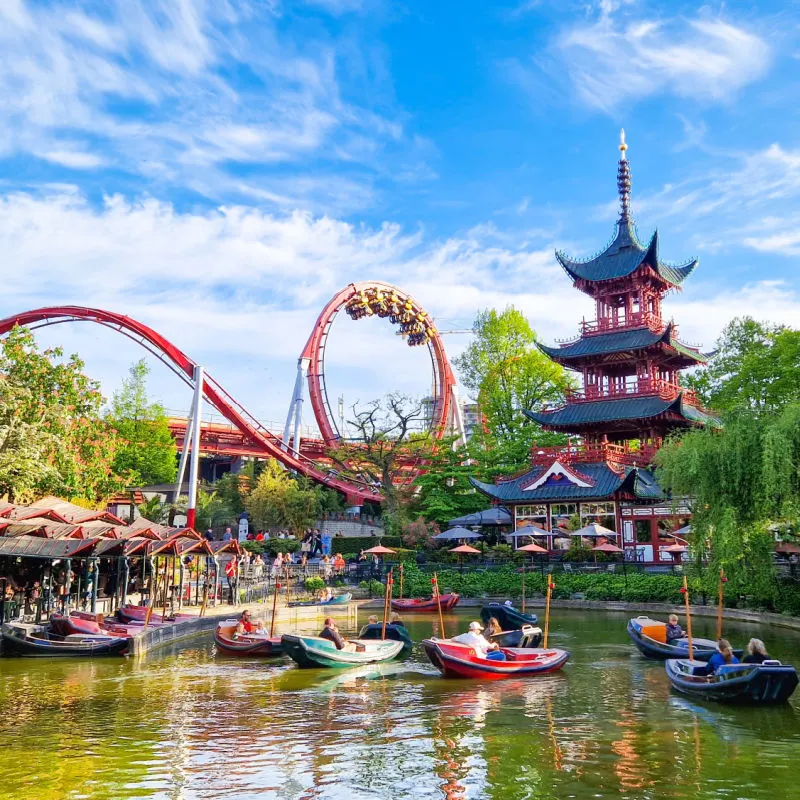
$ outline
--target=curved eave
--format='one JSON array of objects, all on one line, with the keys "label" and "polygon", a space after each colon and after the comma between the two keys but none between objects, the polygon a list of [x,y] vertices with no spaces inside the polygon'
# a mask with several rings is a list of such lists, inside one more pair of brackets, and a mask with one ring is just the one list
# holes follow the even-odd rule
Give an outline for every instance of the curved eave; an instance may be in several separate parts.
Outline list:
[{"label": "curved eave", "polygon": [[500,499],[500,495],[498,494],[496,485],[492,484],[488,484],[469,476],[469,481],[474,488],[490,497],[497,499]]},{"label": "curved eave", "polygon": [[699,263],[699,259],[694,259],[684,264],[675,266],[659,262],[657,266],[657,271],[662,278],[675,286],[680,286],[683,282],[695,269]]}]

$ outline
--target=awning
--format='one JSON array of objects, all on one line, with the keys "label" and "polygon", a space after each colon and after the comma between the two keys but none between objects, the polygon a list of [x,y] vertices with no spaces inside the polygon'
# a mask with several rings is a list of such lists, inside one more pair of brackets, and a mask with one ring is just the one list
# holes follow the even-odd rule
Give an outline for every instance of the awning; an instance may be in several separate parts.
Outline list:
[{"label": "awning", "polygon": [[52,559],[91,555],[97,542],[95,539],[49,539],[35,536],[24,535],[14,537],[0,538],[0,556],[39,558]]},{"label": "awning", "polygon": [[481,538],[481,534],[463,527],[454,527],[438,534],[434,536],[434,540],[445,541],[465,539],[474,539]]},{"label": "awning", "polygon": [[510,525],[512,520],[510,512],[504,508],[500,507],[493,507],[488,509],[449,520],[449,525],[454,526],[466,526],[470,525],[481,526],[491,526]]}]

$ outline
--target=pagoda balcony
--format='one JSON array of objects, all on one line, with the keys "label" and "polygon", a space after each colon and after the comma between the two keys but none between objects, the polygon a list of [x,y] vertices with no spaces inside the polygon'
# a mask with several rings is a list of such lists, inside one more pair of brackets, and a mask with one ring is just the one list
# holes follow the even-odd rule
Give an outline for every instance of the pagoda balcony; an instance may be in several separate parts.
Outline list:
[{"label": "pagoda balcony", "polygon": [[533,447],[531,451],[531,462],[533,466],[541,466],[548,467],[556,460],[565,465],[577,463],[601,463],[608,462],[630,466],[646,467],[651,464],[659,446],[654,444],[643,444],[636,447],[629,443],[619,444],[608,442],[593,442],[576,445],[545,447]]},{"label": "pagoda balcony", "polygon": [[589,321],[583,320],[580,328],[581,336],[587,336],[612,332],[619,330],[646,327],[654,333],[661,332],[665,326],[661,316],[649,311],[640,311],[617,317],[605,317]]},{"label": "pagoda balcony", "polygon": [[612,384],[605,386],[589,385],[580,390],[568,390],[566,397],[568,403],[585,402],[620,399],[645,396],[658,396],[665,400],[675,399],[682,393],[685,401],[691,405],[699,407],[699,402],[695,392],[678,384],[670,382],[660,378],[644,377],[622,384]]}]

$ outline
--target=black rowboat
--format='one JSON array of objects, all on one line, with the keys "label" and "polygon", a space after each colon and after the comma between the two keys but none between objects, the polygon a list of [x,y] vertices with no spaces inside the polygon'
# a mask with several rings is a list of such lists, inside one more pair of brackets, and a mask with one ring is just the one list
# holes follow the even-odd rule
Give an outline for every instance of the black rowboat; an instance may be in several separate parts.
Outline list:
[{"label": "black rowboat", "polygon": [[798,685],[798,678],[795,667],[771,660],[759,664],[730,664],[722,666],[710,673],[706,663],[684,659],[671,659],[666,661],[666,673],[674,690],[693,697],[722,702],[760,704],[774,704],[786,702]]},{"label": "black rowboat", "polygon": [[128,646],[128,638],[110,635],[86,634],[75,634],[60,636],[51,632],[43,626],[34,626],[7,624],[2,626],[3,653],[14,653],[25,656],[42,657],[91,657],[124,654]]},{"label": "black rowboat", "polygon": [[[411,652],[413,645],[413,641],[409,633],[404,624],[403,623],[387,623],[386,627],[385,638],[389,640],[399,641],[403,643],[402,655],[406,655]],[[380,623],[370,623],[364,626],[359,633],[358,640],[380,640],[382,637],[382,631],[383,625]]]},{"label": "black rowboat", "polygon": [[482,607],[480,615],[482,621],[485,626],[492,617],[496,618],[500,624],[503,630],[518,630],[522,628],[526,625],[536,625],[538,621],[537,615],[524,613],[512,606],[508,606],[499,603],[493,602]]},{"label": "black rowboat", "polygon": [[[688,639],[666,641],[666,624],[662,622],[645,617],[637,617],[629,621],[627,631],[634,644],[645,657],[658,660],[675,659],[685,659],[689,658]],[[717,651],[717,642],[710,640],[693,637],[693,655],[695,660],[705,662]],[[733,650],[734,654],[739,658],[742,654],[742,650]]]}]

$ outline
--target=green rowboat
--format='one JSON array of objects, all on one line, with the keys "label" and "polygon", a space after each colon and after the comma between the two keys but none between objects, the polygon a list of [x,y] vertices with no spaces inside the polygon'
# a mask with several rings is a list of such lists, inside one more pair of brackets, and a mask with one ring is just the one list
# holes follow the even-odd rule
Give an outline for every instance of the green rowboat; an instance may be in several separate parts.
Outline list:
[{"label": "green rowboat", "polygon": [[291,634],[284,634],[281,639],[285,654],[291,657],[302,668],[340,668],[388,661],[398,656],[403,648],[403,642],[390,640],[354,640],[351,642],[359,648],[355,652],[349,649],[338,650],[333,642],[324,638]]}]

